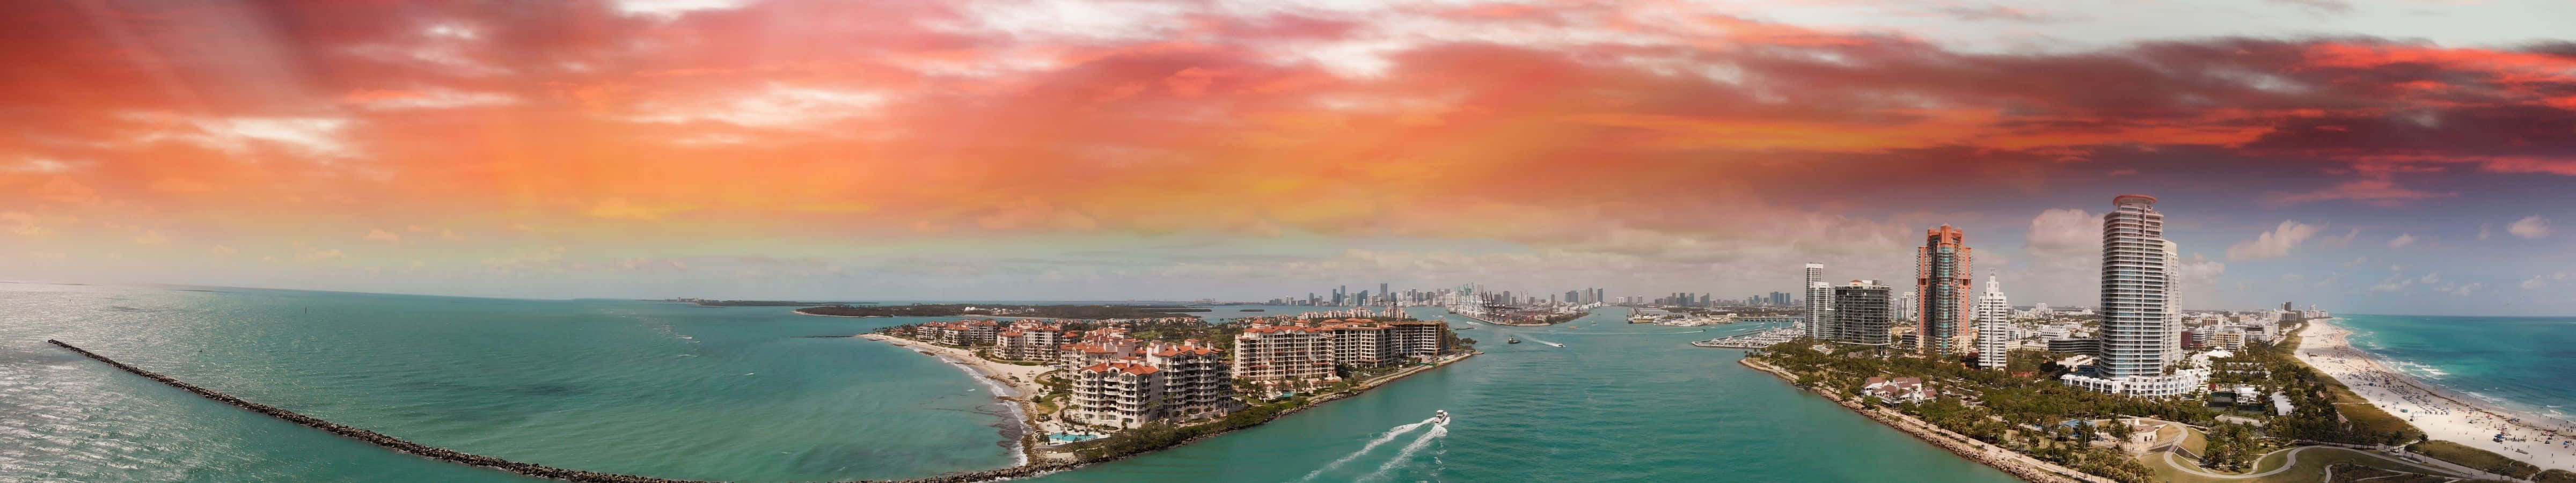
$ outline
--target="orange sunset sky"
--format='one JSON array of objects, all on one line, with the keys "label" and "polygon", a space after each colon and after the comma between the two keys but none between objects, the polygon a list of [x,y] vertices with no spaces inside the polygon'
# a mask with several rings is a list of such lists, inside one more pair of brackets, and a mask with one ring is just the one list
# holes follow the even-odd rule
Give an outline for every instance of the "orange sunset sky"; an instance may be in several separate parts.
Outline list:
[{"label": "orange sunset sky", "polygon": [[1967,229],[1980,274],[2000,274],[2016,301],[2088,306],[2100,213],[2122,192],[2159,195],[2184,254],[2189,309],[2318,302],[2366,312],[2564,313],[2576,257],[2550,223],[2576,217],[2576,6],[2562,1],[1988,2],[829,2],[724,0],[470,3],[385,1],[46,1],[21,3],[0,24],[0,280],[170,283],[514,297],[671,297],[886,299],[1264,299],[1353,286],[1444,287],[1471,282],[1541,294],[1597,285],[1623,296],[1707,291],[1725,299],[1795,288],[1799,262],[1828,262],[1832,278],[1906,279],[1923,230],[1946,223]]}]

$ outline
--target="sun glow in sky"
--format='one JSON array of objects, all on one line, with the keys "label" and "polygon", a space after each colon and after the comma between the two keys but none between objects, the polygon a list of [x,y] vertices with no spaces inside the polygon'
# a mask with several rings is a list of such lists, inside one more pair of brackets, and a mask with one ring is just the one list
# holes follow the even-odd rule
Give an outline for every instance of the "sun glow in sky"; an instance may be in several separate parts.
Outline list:
[{"label": "sun glow in sky", "polygon": [[392,2],[37,1],[0,20],[0,279],[180,283],[496,296],[904,299],[1263,299],[1373,283],[1432,288],[1470,282],[1542,294],[1598,285],[1622,296],[1708,291],[1724,299],[1795,288],[1800,262],[1827,262],[1830,278],[1907,279],[1923,230],[1946,223],[1966,229],[1981,272],[2001,274],[2015,301],[2090,306],[2100,214],[2120,192],[2157,194],[2183,252],[2188,308],[2245,308],[2295,301],[2360,312],[2571,314],[2576,254],[2559,225],[2576,222],[2576,9],[2564,2],[1736,2],[860,2],[717,0],[460,3]]}]

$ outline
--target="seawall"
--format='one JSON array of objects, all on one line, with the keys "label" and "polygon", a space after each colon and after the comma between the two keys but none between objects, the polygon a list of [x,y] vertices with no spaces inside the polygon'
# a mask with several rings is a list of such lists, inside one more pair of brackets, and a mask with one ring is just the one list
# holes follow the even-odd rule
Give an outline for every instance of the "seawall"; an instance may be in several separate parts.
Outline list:
[{"label": "seawall", "polygon": [[[1954,433],[1909,416],[1869,409],[1856,402],[1801,386],[1799,390],[1816,393],[1848,409],[1972,461],[1996,468],[2023,480],[2038,483],[2112,483],[2108,479],[2039,460]],[[1794,386],[1798,377],[1782,369],[1748,358],[1739,360],[1740,364],[1772,375]]]}]

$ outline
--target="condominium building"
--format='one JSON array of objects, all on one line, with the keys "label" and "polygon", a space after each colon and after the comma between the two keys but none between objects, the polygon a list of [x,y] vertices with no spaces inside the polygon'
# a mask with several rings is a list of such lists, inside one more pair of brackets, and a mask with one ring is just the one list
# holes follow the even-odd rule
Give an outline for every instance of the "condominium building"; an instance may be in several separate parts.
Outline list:
[{"label": "condominium building", "polygon": [[2169,240],[2162,240],[2165,289],[2165,306],[2167,319],[2163,329],[2162,349],[2163,363],[2169,365],[2180,360],[2183,355],[2181,333],[2183,329],[2183,322],[2180,298],[2181,291],[2179,271],[2178,244]]},{"label": "condominium building", "polygon": [[1449,351],[1446,322],[1412,320],[1383,322],[1367,319],[1344,319],[1279,321],[1278,325],[1267,319],[1255,321],[1236,339],[1234,377],[1261,382],[1306,381],[1313,382],[1338,380],[1335,366],[1377,367],[1417,358],[1426,359],[1436,357]]},{"label": "condominium building", "polygon": [[1339,380],[1334,371],[1334,354],[1329,331],[1303,325],[1272,325],[1266,321],[1253,323],[1236,337],[1234,349],[1234,378],[1265,382],[1307,381],[1312,382]]},{"label": "condominium building", "polygon": [[1895,302],[1896,308],[1895,315],[1899,321],[1910,322],[1919,322],[1923,308],[1918,290],[1901,293]]},{"label": "condominium building", "polygon": [[1978,356],[1978,367],[1986,369],[2002,369],[2006,366],[2011,341],[2016,339],[2011,322],[2011,309],[1996,277],[1990,275],[1985,291],[1977,298],[1974,319],[1977,331],[1976,344]]},{"label": "condominium building", "polygon": [[1152,422],[1214,418],[1235,409],[1237,404],[1226,376],[1227,368],[1219,351],[1193,340],[1177,344],[1162,342],[1150,344],[1138,355],[1086,366],[1073,371],[1072,400],[1064,414],[1078,422],[1123,428],[1130,428]]},{"label": "condominium building", "polygon": [[1079,340],[1064,342],[1057,346],[1056,362],[1065,370],[1076,370],[1093,365],[1134,356],[1145,341],[1128,338],[1126,329],[1118,327],[1102,327],[1074,334],[1079,336]]},{"label": "condominium building", "polygon": [[1427,358],[1440,356],[1449,352],[1448,337],[1449,329],[1446,322],[1440,321],[1396,321],[1386,323],[1386,353],[1399,360],[1403,358]]},{"label": "condominium building", "polygon": [[1325,332],[1326,342],[1331,351],[1330,359],[1340,363],[1374,367],[1396,358],[1387,352],[1388,335],[1386,326],[1360,323],[1338,323],[1319,327]]},{"label": "condominium building", "polygon": [[2100,291],[2103,339],[2103,357],[2097,368],[2100,376],[2113,378],[2158,375],[2168,358],[2163,352],[2167,326],[2165,247],[2162,230],[2165,218],[2153,208],[2156,198],[2144,195],[2124,195],[2115,198],[2115,209],[2105,215]]},{"label": "condominium building", "polygon": [[1809,337],[1824,340],[1836,340],[1841,333],[1834,326],[1834,320],[1830,313],[1832,306],[1832,286],[1824,281],[1824,265],[1820,263],[1806,263],[1804,275],[1806,295],[1807,327]]},{"label": "condominium building", "polygon": [[1964,244],[1964,232],[1947,225],[1926,232],[1925,244],[1918,248],[1916,290],[1920,295],[1920,312],[1912,318],[1917,321],[1916,329],[1923,352],[1945,357],[1963,354],[1971,350],[1970,343],[1975,334],[1969,322],[1974,303],[1970,296],[1972,249]]},{"label": "condominium building", "polygon": [[2163,238],[2164,217],[2153,208],[2156,198],[2144,195],[2123,195],[2114,198],[2115,209],[2105,215],[2100,293],[2102,322],[2100,357],[2087,372],[2062,375],[2060,380],[2070,385],[2099,392],[2145,396],[2174,396],[2196,391],[2206,380],[2210,371],[2204,368],[2167,371],[2166,367],[2178,358],[2180,331],[2168,297],[2174,268],[2168,250],[2174,246]]},{"label": "condominium building", "polygon": [[1063,328],[1058,326],[1029,321],[1024,321],[1013,324],[995,335],[995,355],[1004,359],[1024,361],[1055,361],[1059,359]]},{"label": "condominium building", "polygon": [[1831,301],[1834,328],[1839,332],[1833,340],[1840,343],[1883,347],[1892,345],[1894,340],[1890,330],[1893,324],[1890,289],[1876,280],[1854,280],[1845,285],[1831,287],[1828,297]]},{"label": "condominium building", "polygon": [[971,319],[958,321],[925,323],[914,328],[914,338],[939,344],[962,347],[967,346],[991,344],[1000,330],[1000,325],[997,321],[986,319]]}]

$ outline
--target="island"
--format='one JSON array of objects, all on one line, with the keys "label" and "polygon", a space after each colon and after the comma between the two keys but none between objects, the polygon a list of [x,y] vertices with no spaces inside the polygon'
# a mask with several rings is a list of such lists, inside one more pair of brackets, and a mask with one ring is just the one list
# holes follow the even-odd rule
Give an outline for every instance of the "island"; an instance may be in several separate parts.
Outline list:
[{"label": "island", "polygon": [[1399,310],[1350,309],[1210,322],[1183,316],[1107,320],[970,318],[886,327],[859,337],[889,343],[947,361],[997,385],[995,396],[1016,406],[1019,446],[1028,463],[1011,468],[944,476],[941,481],[975,481],[1026,476],[1121,459],[1186,444],[1269,421],[1474,356],[1476,340],[1458,337],[1444,322],[1409,319]]},{"label": "island", "polygon": [[659,301],[689,303],[700,306],[715,307],[769,307],[782,306],[795,307],[833,305],[841,306],[873,304],[875,302],[820,302],[769,300],[725,300],[690,298],[673,298]]},{"label": "island", "polygon": [[1171,317],[1197,317],[1186,313],[1213,311],[1205,308],[1137,305],[1018,305],[996,304],[910,304],[906,305],[824,305],[795,309],[798,314],[844,317],[940,317],[963,316],[1005,316],[1043,318],[1100,320],[1117,319],[1149,319]]}]

